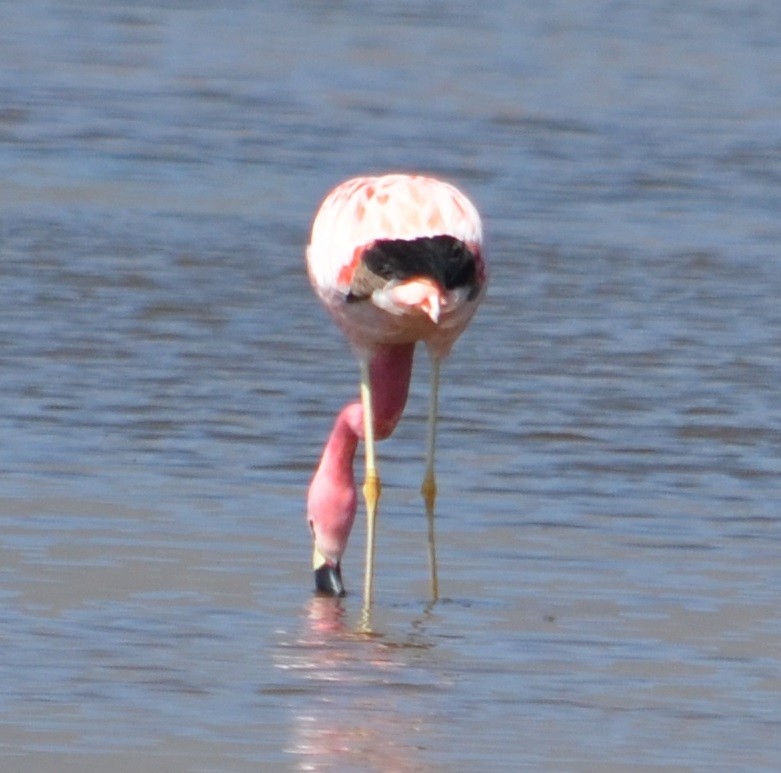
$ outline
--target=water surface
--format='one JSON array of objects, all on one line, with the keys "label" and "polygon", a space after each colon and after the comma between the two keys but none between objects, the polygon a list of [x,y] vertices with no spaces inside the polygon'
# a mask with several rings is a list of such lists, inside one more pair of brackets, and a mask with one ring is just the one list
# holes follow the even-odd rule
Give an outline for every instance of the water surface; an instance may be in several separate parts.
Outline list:
[{"label": "water surface", "polygon": [[[777,770],[781,761],[781,303],[781,106],[780,8],[773,2],[595,3],[351,3],[51,2],[0,3],[0,644],[0,768],[17,771],[472,770]],[[405,420],[380,450],[384,482],[372,634],[359,631],[363,525],[360,519],[344,567],[351,595],[339,602],[313,597],[303,510],[306,486],[335,413],[356,392],[356,366],[306,284],[302,254],[313,212],[329,187],[353,173],[418,168],[462,185],[484,213],[493,273],[488,299],[443,370],[438,541],[442,600],[430,604],[423,509],[417,493],[422,472],[427,372],[420,358]]]}]

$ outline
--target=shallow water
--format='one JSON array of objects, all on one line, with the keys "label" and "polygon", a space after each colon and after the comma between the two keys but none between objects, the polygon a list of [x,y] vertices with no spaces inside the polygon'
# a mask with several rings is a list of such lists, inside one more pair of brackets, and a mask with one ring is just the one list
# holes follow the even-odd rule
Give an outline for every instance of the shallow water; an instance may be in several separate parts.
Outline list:
[{"label": "shallow water", "polygon": [[[781,762],[781,259],[781,108],[780,7],[771,2],[611,3],[317,3],[85,2],[2,3],[0,69],[0,768],[14,771],[475,770],[777,770]],[[405,421],[380,449],[384,481],[372,633],[360,630],[363,523],[359,522],[344,567],[350,595],[342,602],[313,597],[303,508],[306,486],[336,410],[355,394],[356,365],[307,286],[301,258],[312,214],[328,188],[353,172],[423,168],[464,186],[484,213],[493,273],[488,299],[444,369],[439,456],[438,544],[442,600],[429,604],[424,518],[419,497],[426,400],[426,358],[419,362]]]}]

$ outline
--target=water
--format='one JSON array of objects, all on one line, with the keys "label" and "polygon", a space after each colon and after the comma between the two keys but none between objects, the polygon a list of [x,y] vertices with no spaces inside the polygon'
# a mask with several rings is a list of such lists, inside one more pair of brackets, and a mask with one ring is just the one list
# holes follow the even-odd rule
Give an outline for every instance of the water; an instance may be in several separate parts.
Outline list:
[{"label": "water", "polygon": [[[771,0],[667,2],[328,3],[60,2],[0,3],[0,676],[0,768],[15,771],[476,770],[777,770],[781,764],[781,303],[781,110],[780,7]],[[344,567],[349,597],[340,603],[311,596],[310,545],[302,514],[306,485],[336,410],[355,394],[356,367],[307,285],[301,256],[312,214],[329,187],[355,172],[422,168],[464,186],[484,212],[494,275],[487,301],[444,369],[439,462],[440,603],[428,604],[425,522],[419,497],[426,391],[425,357],[419,363],[405,420],[380,452],[384,475],[373,634],[359,632],[363,523],[358,525]]]}]

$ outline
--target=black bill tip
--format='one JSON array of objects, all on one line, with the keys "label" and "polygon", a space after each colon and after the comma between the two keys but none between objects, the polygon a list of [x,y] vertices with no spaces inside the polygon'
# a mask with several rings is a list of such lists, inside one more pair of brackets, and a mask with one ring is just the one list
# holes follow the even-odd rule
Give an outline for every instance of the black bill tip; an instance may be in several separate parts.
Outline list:
[{"label": "black bill tip", "polygon": [[324,564],[314,571],[316,590],[318,594],[330,596],[341,597],[345,596],[346,592],[342,581],[340,565]]}]

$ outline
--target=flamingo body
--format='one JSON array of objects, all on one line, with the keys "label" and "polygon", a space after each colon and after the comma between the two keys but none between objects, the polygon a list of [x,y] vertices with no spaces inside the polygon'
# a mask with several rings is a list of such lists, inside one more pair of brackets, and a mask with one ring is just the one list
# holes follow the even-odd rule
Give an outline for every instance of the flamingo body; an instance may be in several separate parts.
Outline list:
[{"label": "flamingo body", "polygon": [[314,563],[318,590],[342,595],[340,563],[358,507],[352,465],[359,439],[366,442],[367,476],[364,490],[370,523],[364,603],[370,604],[373,546],[373,525],[380,485],[374,459],[374,441],[391,435],[406,403],[415,342],[424,341],[433,362],[427,474],[424,483],[430,522],[433,518],[433,451],[439,364],[474,314],[486,290],[487,272],[482,252],[482,226],[478,212],[466,196],[450,184],[424,176],[393,174],[384,176],[354,178],[339,185],[325,198],[314,220],[306,255],[308,272],[313,288],[353,346],[361,365],[362,402],[348,404],[338,416],[310,486],[307,510],[315,545]]},{"label": "flamingo body", "polygon": [[[362,177],[349,180],[336,187],[324,200],[315,219],[307,252],[307,266],[314,289],[356,349],[370,352],[377,344],[406,343],[423,340],[441,356],[445,356],[474,313],[485,287],[486,273],[482,255],[482,224],[475,206],[452,185],[428,177],[393,174],[380,177]],[[451,239],[474,258],[479,298],[463,291],[463,287],[447,288],[439,319],[433,321],[428,314],[420,315],[423,288],[419,285],[398,289],[405,283],[398,277],[380,277],[387,281],[372,287],[366,260],[379,243],[419,243],[422,249],[431,248],[431,242],[444,236]],[[354,303],[353,283],[371,290],[371,303]],[[406,279],[425,279],[426,274]]]},{"label": "flamingo body", "polygon": [[396,240],[411,240],[427,236],[449,235],[479,249],[482,242],[482,227],[480,217],[473,204],[454,186],[432,178],[402,174],[391,174],[379,177],[357,177],[340,184],[323,201],[313,223],[307,259],[310,276],[317,292],[348,289],[362,249],[379,239]]}]

